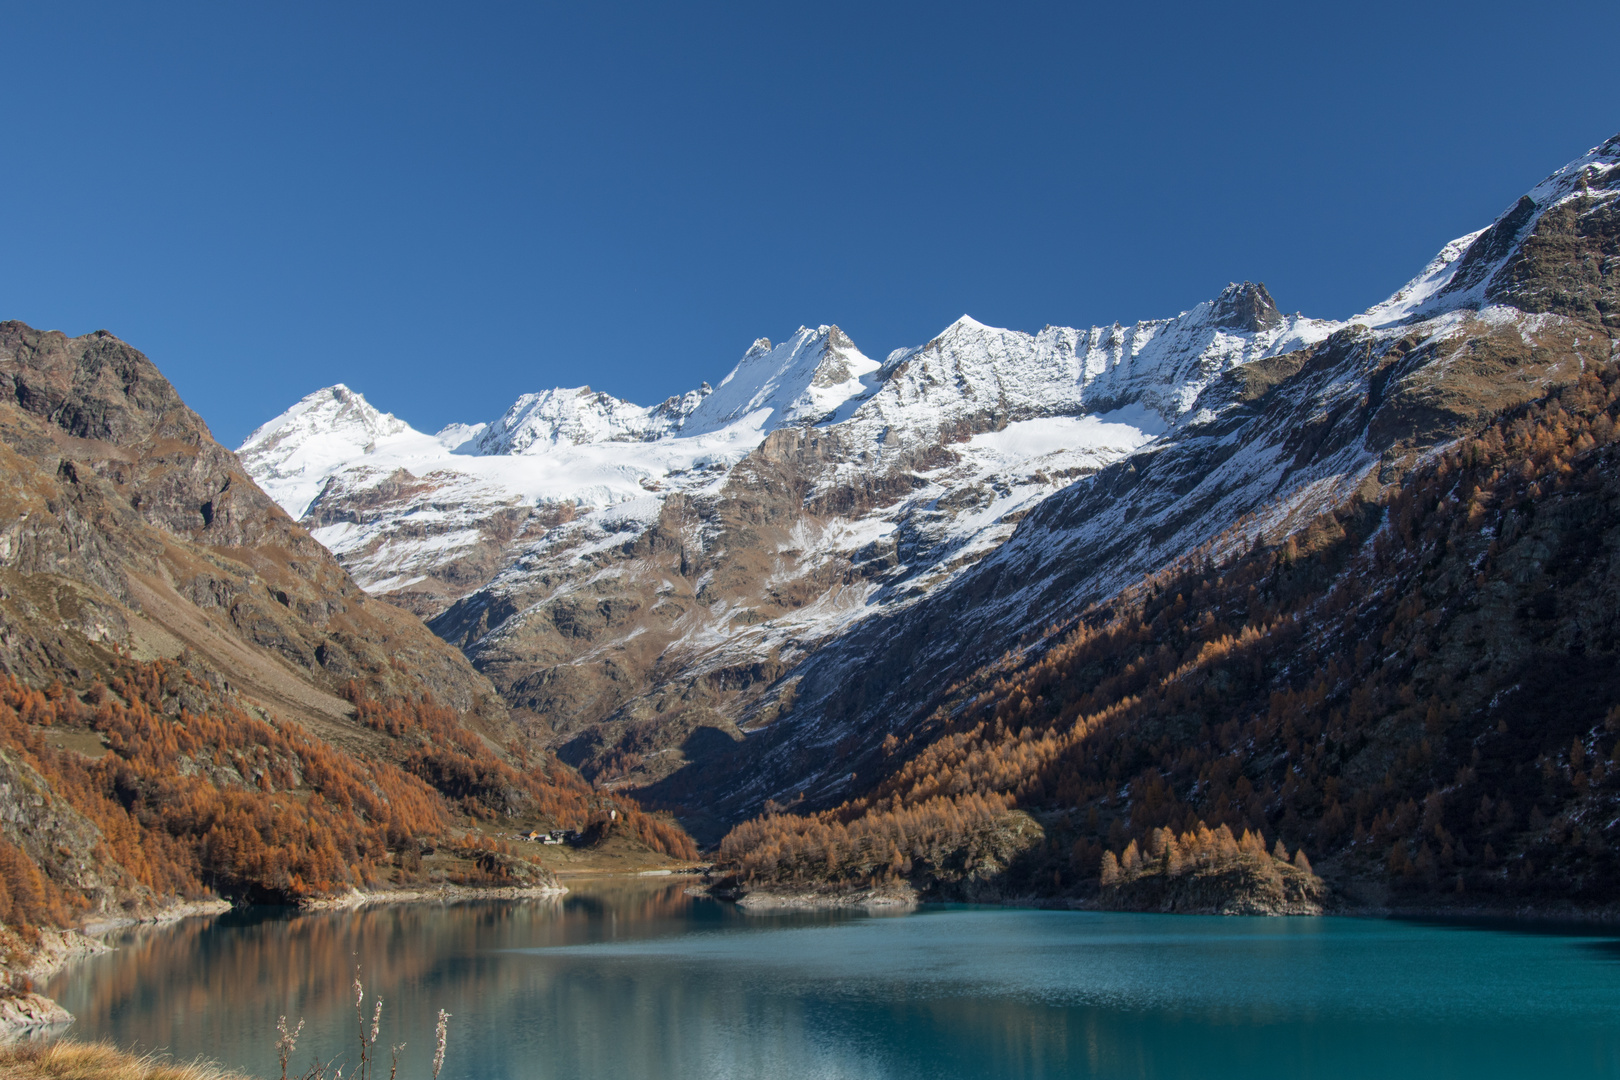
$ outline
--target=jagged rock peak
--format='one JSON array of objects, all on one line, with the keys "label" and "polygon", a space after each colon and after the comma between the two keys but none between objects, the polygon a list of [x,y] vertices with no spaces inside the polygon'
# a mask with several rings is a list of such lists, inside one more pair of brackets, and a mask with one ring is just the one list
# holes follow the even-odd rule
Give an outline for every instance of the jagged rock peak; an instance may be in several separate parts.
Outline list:
[{"label": "jagged rock peak", "polygon": [[664,432],[678,432],[687,419],[706,398],[713,392],[713,388],[707,381],[703,381],[697,389],[688,391],[684,394],[671,396],[651,410],[651,415]]},{"label": "jagged rock peak", "polygon": [[1229,283],[1213,303],[1212,314],[1215,324],[1220,327],[1251,332],[1257,332],[1278,326],[1284,321],[1264,283],[1245,282],[1240,284]]},{"label": "jagged rock peak", "polygon": [[76,437],[130,443],[165,427],[164,417],[173,410],[184,410],[183,427],[207,430],[200,419],[185,408],[174,390],[145,356],[104,329],[73,339],[59,331],[40,331],[18,321],[0,321],[0,401],[13,401],[22,409],[41,417]]}]

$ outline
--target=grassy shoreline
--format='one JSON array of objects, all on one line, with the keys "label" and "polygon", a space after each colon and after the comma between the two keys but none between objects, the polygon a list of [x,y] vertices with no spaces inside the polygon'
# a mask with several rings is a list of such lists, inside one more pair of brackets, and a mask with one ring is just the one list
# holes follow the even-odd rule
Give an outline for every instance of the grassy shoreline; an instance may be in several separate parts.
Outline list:
[{"label": "grassy shoreline", "polygon": [[108,1043],[60,1039],[47,1042],[31,1042],[0,1045],[0,1075],[12,1080],[252,1080],[247,1075],[210,1061],[176,1062],[165,1056],[151,1053],[140,1055],[121,1050]]}]

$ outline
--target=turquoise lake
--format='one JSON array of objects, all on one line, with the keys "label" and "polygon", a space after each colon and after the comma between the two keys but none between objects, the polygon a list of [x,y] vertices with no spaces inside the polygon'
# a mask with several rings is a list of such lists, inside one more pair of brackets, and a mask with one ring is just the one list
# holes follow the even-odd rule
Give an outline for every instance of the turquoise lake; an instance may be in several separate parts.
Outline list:
[{"label": "turquoise lake", "polygon": [[379,1050],[401,1041],[400,1080],[427,1080],[437,1009],[452,1013],[443,1080],[683,1078],[1351,1078],[1620,1077],[1620,936],[1590,930],[1357,919],[1177,917],[942,906],[889,916],[840,913],[753,914],[684,892],[667,878],[658,883],[586,882],[555,901],[386,906],[322,915],[253,911],[125,933],[116,952],[78,963],[46,988],[79,1018],[71,1032],[186,1058],[205,1055],[262,1076],[277,1077],[273,1030],[279,1014],[307,1022],[292,1063],[301,1073],[314,1057],[354,1061],[357,1027],[350,984],[359,963],[368,1023],[374,994],[384,999]]}]

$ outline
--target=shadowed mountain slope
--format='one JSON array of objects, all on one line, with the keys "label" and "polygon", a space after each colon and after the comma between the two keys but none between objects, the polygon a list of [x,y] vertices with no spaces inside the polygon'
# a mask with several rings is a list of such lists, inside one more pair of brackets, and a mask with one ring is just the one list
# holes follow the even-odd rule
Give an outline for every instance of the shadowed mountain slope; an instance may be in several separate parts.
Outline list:
[{"label": "shadowed mountain slope", "polygon": [[1553,174],[1487,229],[1454,242],[1394,297],[1307,348],[1238,365],[1206,385],[1172,428],[1153,443],[1044,499],[1020,522],[1014,536],[946,587],[911,607],[863,621],[780,677],[793,686],[793,710],[720,759],[675,774],[649,791],[655,798],[735,819],[753,813],[768,799],[828,806],[860,791],[886,737],[909,733],[944,701],[947,687],[1012,650],[1015,654],[1057,624],[1197,549],[1221,558],[1256,541],[1275,542],[1353,499],[1375,499],[1440,448],[1476,433],[1503,411],[1540,398],[1614,358],[1620,277],[1620,141],[1617,137]]}]

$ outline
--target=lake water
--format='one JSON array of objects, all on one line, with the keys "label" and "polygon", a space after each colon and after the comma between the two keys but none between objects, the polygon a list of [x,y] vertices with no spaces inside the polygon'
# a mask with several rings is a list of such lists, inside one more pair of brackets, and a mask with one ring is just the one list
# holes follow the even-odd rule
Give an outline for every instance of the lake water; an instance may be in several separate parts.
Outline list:
[{"label": "lake water", "polygon": [[218,1059],[262,1076],[277,1077],[273,1030],[278,1014],[307,1021],[293,1065],[353,1054],[357,1027],[349,985],[357,962],[368,993],[385,999],[380,1046],[402,1041],[400,1080],[427,1080],[436,1010],[452,1013],[443,1080],[514,1078],[976,1078],[1020,1077],[1195,1078],[1620,1077],[1620,939],[1603,933],[1353,919],[1243,919],[1058,912],[949,906],[890,916],[831,913],[754,914],[684,893],[667,883],[583,883],[558,901],[394,906],[307,916],[261,910],[128,933],[115,953],[81,962],[46,988],[79,1018],[73,1034]]}]

